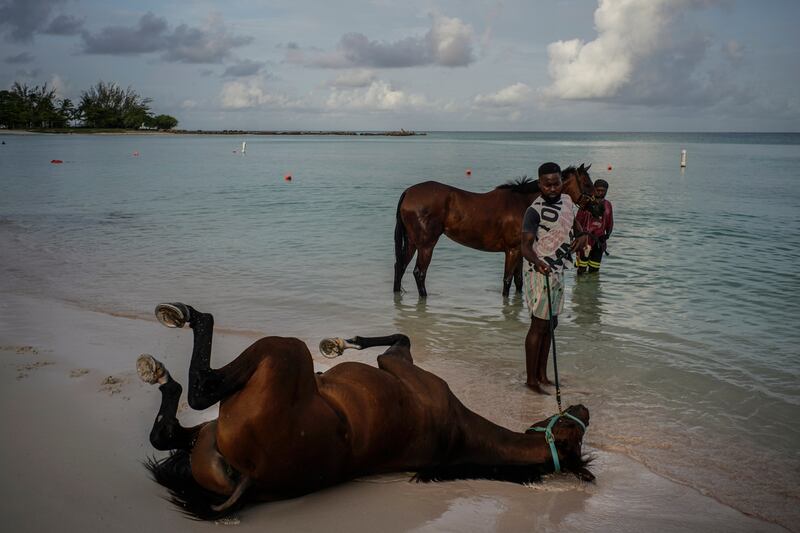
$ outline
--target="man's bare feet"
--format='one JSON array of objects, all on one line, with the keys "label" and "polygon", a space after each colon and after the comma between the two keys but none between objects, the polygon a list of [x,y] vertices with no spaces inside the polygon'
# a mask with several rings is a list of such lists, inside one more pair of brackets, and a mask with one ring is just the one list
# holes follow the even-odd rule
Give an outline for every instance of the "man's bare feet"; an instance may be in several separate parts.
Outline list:
[{"label": "man's bare feet", "polygon": [[530,389],[539,394],[546,395],[550,395],[550,393],[541,388],[541,386],[537,383],[532,384],[530,383],[526,383],[526,386]]}]

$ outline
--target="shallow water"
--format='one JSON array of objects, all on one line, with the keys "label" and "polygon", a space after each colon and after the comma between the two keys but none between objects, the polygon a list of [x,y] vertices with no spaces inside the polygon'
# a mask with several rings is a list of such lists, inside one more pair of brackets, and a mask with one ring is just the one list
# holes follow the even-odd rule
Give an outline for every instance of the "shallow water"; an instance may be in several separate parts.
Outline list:
[{"label": "shallow water", "polygon": [[[329,335],[409,333],[420,363],[444,376],[468,406],[505,424],[521,425],[543,414],[526,404],[522,342],[528,325],[522,297],[501,298],[502,255],[476,252],[443,239],[437,246],[428,276],[429,299],[420,303],[409,271],[403,283],[409,291],[396,298],[392,293],[394,215],[400,192],[412,183],[432,179],[480,192],[516,177],[534,174],[540,162],[593,163],[592,176],[608,179],[617,224],[601,274],[579,278],[568,273],[567,309],[557,330],[559,366],[566,403],[586,403],[593,415],[588,444],[630,455],[657,472],[697,488],[741,510],[792,526],[800,519],[799,452],[800,363],[795,299],[800,293],[800,192],[800,135],[772,134],[437,133],[411,138],[164,136],[1,135],[0,153],[0,290],[71,301],[92,309],[147,317],[158,301],[182,300],[215,314],[218,325],[233,329],[302,337],[310,343]],[[681,149],[688,149],[688,168],[682,172],[677,164]],[[244,139],[248,154],[233,153]]]}]

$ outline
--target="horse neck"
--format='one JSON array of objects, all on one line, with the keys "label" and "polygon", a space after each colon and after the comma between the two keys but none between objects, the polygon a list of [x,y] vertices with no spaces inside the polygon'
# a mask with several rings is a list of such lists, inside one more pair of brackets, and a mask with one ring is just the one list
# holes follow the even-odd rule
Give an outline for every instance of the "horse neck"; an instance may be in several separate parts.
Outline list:
[{"label": "horse neck", "polygon": [[563,194],[567,194],[571,198],[574,203],[578,203],[582,194],[577,174],[573,174],[563,182],[562,191]]}]

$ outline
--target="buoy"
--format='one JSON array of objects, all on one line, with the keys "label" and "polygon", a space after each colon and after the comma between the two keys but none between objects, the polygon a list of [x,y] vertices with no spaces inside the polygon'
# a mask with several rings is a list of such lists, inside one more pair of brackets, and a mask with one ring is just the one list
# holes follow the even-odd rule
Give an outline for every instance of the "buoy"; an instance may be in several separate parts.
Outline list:
[{"label": "buoy", "polygon": [[687,160],[686,162],[687,156],[687,150],[682,148],[681,153],[680,167],[684,169],[687,165]]},{"label": "buoy", "polygon": [[50,161],[52,162],[50,163],[55,164],[59,164],[63,163],[63,161],[59,159],[54,159]]},{"label": "buoy", "polygon": [[241,154],[246,154],[246,141],[243,141],[242,143]]},{"label": "buoy", "polygon": [[607,170],[610,171],[612,170],[612,165],[609,164],[607,167]]},{"label": "buoy", "polygon": [[236,154],[237,152],[237,150],[232,150],[232,153]]},{"label": "buoy", "polygon": [[470,168],[466,169],[465,174],[468,177],[472,175],[472,169],[468,169]]},{"label": "buoy", "polygon": [[292,181],[292,176],[291,174],[287,174],[284,176],[284,180],[287,181]]},{"label": "buoy", "polygon": [[139,151],[135,151],[131,154],[134,156],[138,156],[140,155]]}]

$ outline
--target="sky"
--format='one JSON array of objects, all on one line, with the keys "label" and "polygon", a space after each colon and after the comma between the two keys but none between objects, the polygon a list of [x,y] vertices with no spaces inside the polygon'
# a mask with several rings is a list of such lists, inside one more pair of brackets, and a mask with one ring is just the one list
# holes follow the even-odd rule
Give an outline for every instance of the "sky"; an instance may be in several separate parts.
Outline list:
[{"label": "sky", "polygon": [[152,99],[151,111],[176,116],[182,129],[502,131],[800,131],[800,0],[343,0],[331,1],[291,0],[138,0],[0,0],[0,87],[8,88],[15,82],[56,88],[57,96],[79,102],[81,93],[99,81],[115,83]]}]

